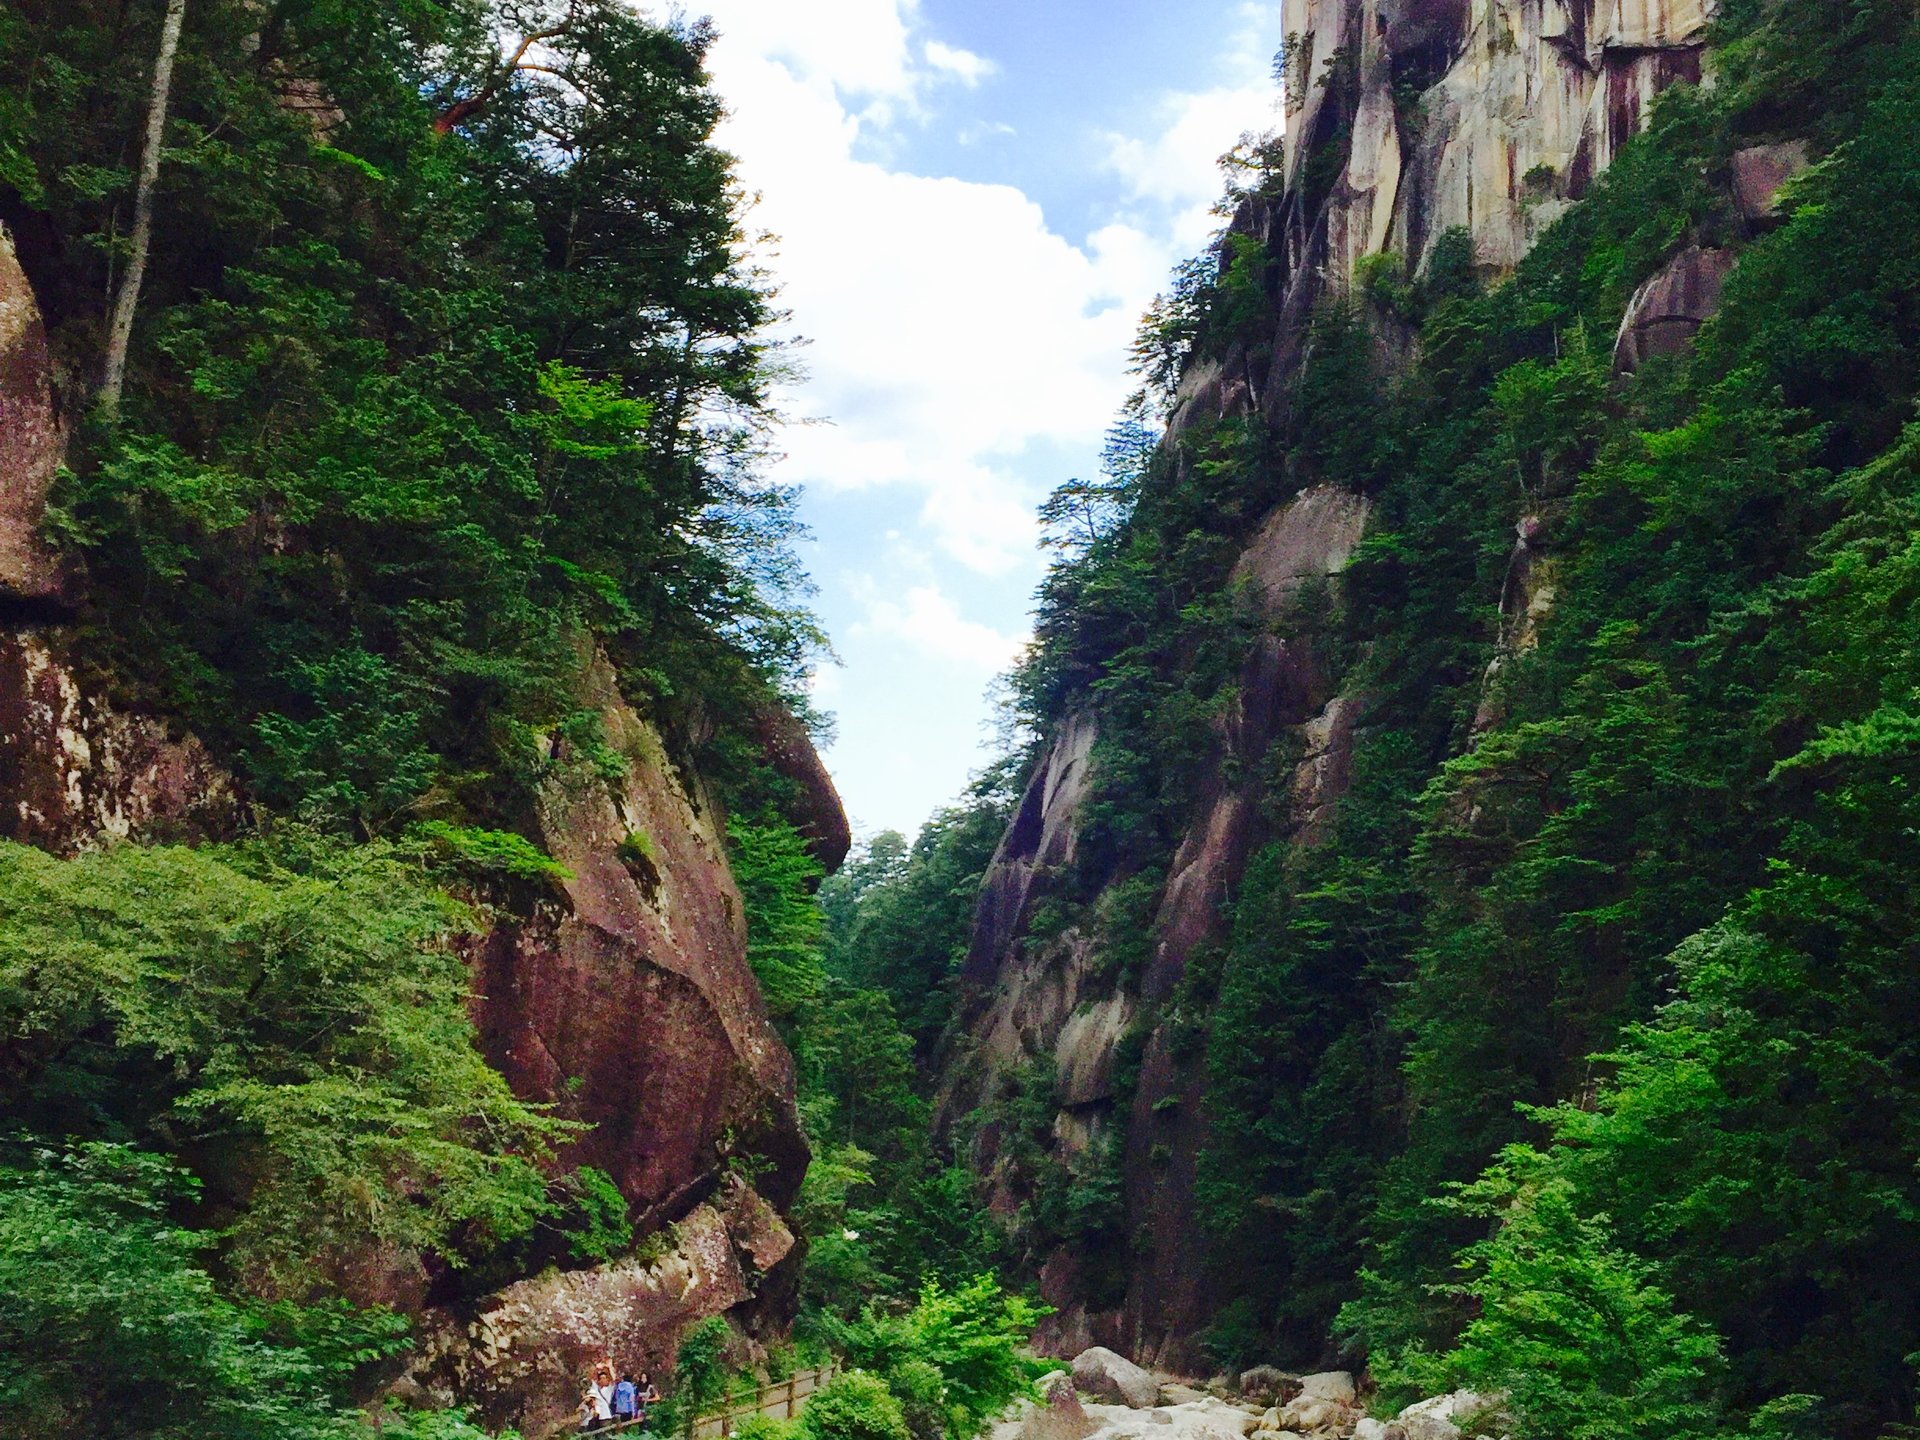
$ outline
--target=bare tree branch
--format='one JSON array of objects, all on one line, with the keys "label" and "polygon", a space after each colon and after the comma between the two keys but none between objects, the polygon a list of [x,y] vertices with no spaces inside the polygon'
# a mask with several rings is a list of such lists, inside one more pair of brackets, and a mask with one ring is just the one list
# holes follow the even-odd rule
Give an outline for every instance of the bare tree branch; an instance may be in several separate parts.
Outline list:
[{"label": "bare tree branch", "polygon": [[555,73],[550,67],[528,62],[526,58],[536,45],[569,35],[577,22],[577,6],[569,5],[566,19],[552,27],[527,34],[510,57],[493,72],[475,95],[459,100],[447,108],[434,122],[434,132],[444,135],[450,133],[462,123],[483,111],[516,74],[528,71]]},{"label": "bare tree branch", "polygon": [[151,246],[154,192],[158,177],[174,66],[188,0],[169,0],[161,34],[148,113],[142,161],[136,187],[131,257],[115,303],[111,321],[99,404],[109,419],[119,413],[130,341]]}]

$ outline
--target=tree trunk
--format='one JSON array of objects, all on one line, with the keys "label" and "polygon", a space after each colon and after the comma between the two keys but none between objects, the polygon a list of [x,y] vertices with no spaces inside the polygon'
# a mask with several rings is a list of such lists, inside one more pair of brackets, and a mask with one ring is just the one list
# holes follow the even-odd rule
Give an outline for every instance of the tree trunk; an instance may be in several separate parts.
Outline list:
[{"label": "tree trunk", "polygon": [[151,244],[154,192],[159,172],[174,64],[188,0],[168,0],[156,62],[141,165],[136,188],[131,253],[112,316],[99,402],[102,411],[111,419],[119,410],[132,331]]}]

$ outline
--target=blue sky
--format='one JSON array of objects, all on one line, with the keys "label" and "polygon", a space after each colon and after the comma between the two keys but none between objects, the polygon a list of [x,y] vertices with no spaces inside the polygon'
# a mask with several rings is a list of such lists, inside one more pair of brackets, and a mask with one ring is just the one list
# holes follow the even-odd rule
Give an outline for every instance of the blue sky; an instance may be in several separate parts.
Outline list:
[{"label": "blue sky", "polygon": [[1219,183],[1212,161],[1242,133],[1278,123],[1268,65],[1281,37],[1278,0],[707,0],[721,35],[711,66],[731,113],[721,136],[759,202],[750,217],[764,262],[781,284],[806,378],[789,389],[779,474],[805,488],[806,561],[820,589],[816,604],[843,662],[816,676],[818,700],[837,716],[838,738],[826,755],[860,834],[891,827],[911,834],[933,809],[953,799],[991,752],[989,687],[1023,644],[1040,564],[1031,512],[1054,484],[1092,469],[1101,435],[1130,387],[1124,355],[1138,317],[1175,261],[1205,245]]}]

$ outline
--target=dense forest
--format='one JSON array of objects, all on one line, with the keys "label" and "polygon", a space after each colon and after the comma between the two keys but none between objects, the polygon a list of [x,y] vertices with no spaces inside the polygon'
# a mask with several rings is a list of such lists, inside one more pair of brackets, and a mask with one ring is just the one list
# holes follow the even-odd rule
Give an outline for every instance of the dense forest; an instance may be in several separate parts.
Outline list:
[{"label": "dense forest", "polygon": [[[1311,82],[1326,104],[1297,165],[1270,139],[1235,153],[1219,244],[1176,274],[1134,350],[1140,391],[1111,431],[1099,477],[1064,484],[1040,513],[1052,562],[1009,693],[1014,747],[916,837],[870,836],[843,866],[808,768],[806,675],[824,651],[795,554],[794,495],[766,478],[783,355],[703,64],[712,28],[602,0],[0,0],[0,226],[41,314],[65,460],[37,526],[58,582],[0,594],[0,622],[47,649],[11,665],[158,725],[220,777],[221,820],[102,823],[80,839],[0,829],[0,1435],[464,1438],[508,1425],[434,1369],[493,1297],[595,1278],[658,1305],[709,1207],[731,1224],[743,1289],[654,1321],[676,1429],[759,1376],[838,1356],[857,1366],[792,1421],[749,1421],[748,1440],[974,1440],[1045,1365],[1023,1349],[1055,1304],[1105,1334],[1168,1243],[1145,1209],[1169,1197],[1205,1303],[1189,1369],[1351,1364],[1380,1414],[1441,1390],[1487,1395],[1486,1432],[1548,1440],[1860,1440],[1920,1433],[1920,984],[1913,838],[1920,829],[1920,19],[1906,0],[1726,0],[1712,23],[1703,83],[1680,79],[1509,273],[1451,229],[1417,257],[1382,250],[1300,310],[1274,215],[1317,215],[1338,193],[1361,67],[1344,49]],[[661,1050],[688,1133],[629,1132],[592,1036],[537,1073],[492,1007],[546,1004],[512,976],[552,954],[573,1006],[614,974],[726,1036],[694,1058]],[[996,948],[1125,1016],[1091,1102],[1071,1097],[1049,1039],[1011,1062],[989,1035]],[[1339,792],[1298,824],[1307,726],[1241,753],[1259,655],[1300,655],[1306,692],[1358,715]],[[1241,557],[1299,499],[1325,495],[1366,516],[1345,563],[1263,601]],[[1184,842],[1210,795],[1248,795],[1258,842],[1169,966]],[[1724,290],[1685,348],[1622,362],[1622,319],[1651,280],[1693,253],[1725,257]],[[996,888],[1069,735],[1092,732],[1070,853],[996,920]],[[1764,210],[1735,201],[1737,156],[1790,143],[1805,160]],[[1257,352],[1279,403],[1203,406],[1195,396]],[[689,950],[740,944],[748,999],[719,966],[684,999]],[[1420,87],[1400,79],[1400,124],[1422,124]]]}]

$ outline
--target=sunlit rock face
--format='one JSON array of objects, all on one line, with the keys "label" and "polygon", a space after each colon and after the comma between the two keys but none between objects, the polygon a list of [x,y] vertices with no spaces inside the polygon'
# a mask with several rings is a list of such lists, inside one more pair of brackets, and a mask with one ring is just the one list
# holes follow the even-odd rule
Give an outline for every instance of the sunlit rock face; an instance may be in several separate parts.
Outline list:
[{"label": "sunlit rock face", "polygon": [[[943,1088],[940,1118],[951,1124],[1006,1077],[1049,1061],[1056,1076],[1055,1158],[1066,1164],[1088,1154],[1125,1119],[1125,1295],[1093,1283],[1086,1257],[1064,1248],[1044,1263],[1041,1288],[1056,1310],[1040,1338],[1060,1355],[1095,1343],[1174,1368],[1208,1363],[1194,1340],[1211,1318],[1192,1200],[1197,1158],[1206,1139],[1204,1066],[1159,1028],[1139,1034],[1140,1017],[1166,1010],[1191,959],[1223,934],[1225,908],[1254,852],[1273,842],[1306,849],[1327,839],[1367,717],[1367,696],[1339,692],[1312,643],[1317,621],[1342,603],[1342,573],[1368,522],[1363,498],[1309,481],[1296,495],[1280,491],[1231,572],[1268,623],[1245,657],[1235,700],[1214,725],[1186,829],[1170,847],[1143,974],[1119,982],[1092,937],[1076,930],[1036,940],[1027,929],[1078,852],[1085,808],[1098,783],[1097,716],[1080,712],[1059,721],[986,882],[966,970],[965,1033]],[[1231,228],[1263,246],[1274,329],[1264,340],[1237,340],[1188,363],[1169,426],[1173,439],[1221,422],[1278,423],[1287,417],[1317,306],[1352,289],[1363,259],[1415,276],[1450,229],[1468,234],[1474,267],[1491,280],[1511,270],[1644,125],[1656,95],[1673,84],[1701,79],[1710,0],[1284,0],[1282,189],[1243,202]],[[1708,252],[1642,298],[1642,321],[1622,342],[1633,355],[1678,352],[1715,302],[1726,259]],[[1501,603],[1503,657],[1528,649],[1556,596],[1549,523],[1524,519]],[[1763,217],[1805,153],[1784,146],[1748,157],[1740,177],[1742,210]],[[991,1125],[978,1130],[975,1155],[997,1208],[1011,1211],[1022,1188]],[[1366,319],[1378,366],[1389,375],[1403,369],[1414,337],[1374,306]],[[1124,1058],[1138,1076],[1124,1117],[1114,1080]],[[1499,661],[1488,675],[1487,717],[1497,713]],[[1260,805],[1259,771],[1281,804]]]},{"label": "sunlit rock face", "polygon": [[1459,226],[1472,235],[1477,263],[1491,270],[1511,269],[1541,232],[1583,193],[1643,124],[1654,96],[1674,82],[1699,80],[1703,40],[1711,12],[1709,0],[1394,0],[1369,6],[1348,0],[1286,0],[1286,175],[1300,204],[1293,238],[1303,245],[1324,189],[1325,276],[1332,289],[1344,287],[1361,256],[1391,251],[1417,271],[1441,233]]}]

